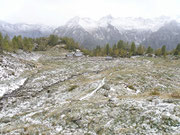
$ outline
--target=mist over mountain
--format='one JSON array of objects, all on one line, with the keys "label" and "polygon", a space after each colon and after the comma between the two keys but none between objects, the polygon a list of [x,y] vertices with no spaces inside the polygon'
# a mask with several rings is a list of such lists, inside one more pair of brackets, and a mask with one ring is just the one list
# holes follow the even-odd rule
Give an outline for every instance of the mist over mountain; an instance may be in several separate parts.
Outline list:
[{"label": "mist over mountain", "polygon": [[159,48],[164,45],[166,45],[168,50],[175,48],[180,41],[180,17],[173,18],[165,16],[163,16],[156,18],[151,18],[153,19],[138,17],[140,18],[126,17],[115,18],[110,15],[103,17],[99,20],[95,21],[89,18],[85,18],[75,17],[71,19],[64,25],[54,28],[47,26],[43,25],[27,24],[12,24],[0,21],[0,31],[3,35],[8,34],[11,38],[15,35],[20,35],[33,38],[47,36],[51,34],[55,34],[62,37],[66,36],[71,37],[87,48],[93,48],[98,45],[102,46],[108,43],[112,45],[116,43],[120,40],[124,40],[125,41],[130,42],[134,41],[137,45],[142,44],[146,46],[151,46],[154,48]]},{"label": "mist over mountain", "polygon": [[29,37],[34,38],[39,37],[48,36],[53,33],[53,28],[49,26],[37,24],[27,24],[23,23],[13,24],[2,21],[0,21],[0,31],[3,35],[8,34],[11,38],[16,35],[21,35],[23,37]]}]

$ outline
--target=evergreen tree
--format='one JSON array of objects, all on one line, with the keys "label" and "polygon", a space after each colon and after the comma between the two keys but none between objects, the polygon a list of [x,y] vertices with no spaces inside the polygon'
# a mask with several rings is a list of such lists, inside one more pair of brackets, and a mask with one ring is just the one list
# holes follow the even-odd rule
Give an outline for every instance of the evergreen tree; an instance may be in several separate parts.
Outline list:
[{"label": "evergreen tree", "polygon": [[74,39],[66,37],[60,39],[64,42],[65,45],[66,43],[66,49],[71,50],[79,49],[80,48],[78,43],[74,41]]},{"label": "evergreen tree", "polygon": [[105,49],[105,55],[110,55],[110,48],[109,44],[106,44]]},{"label": "evergreen tree", "polygon": [[124,43],[121,39],[119,42],[118,40],[117,47],[119,50],[121,49],[124,49],[125,48]]},{"label": "evergreen tree", "polygon": [[13,51],[17,51],[15,50],[19,49],[18,42],[18,40],[16,36],[14,36],[12,40],[12,45]]},{"label": "evergreen tree", "polygon": [[164,44],[161,49],[161,52],[164,57],[166,56],[166,46]]},{"label": "evergreen tree", "polygon": [[35,48],[35,51],[43,51],[47,50],[48,46],[48,39],[45,37],[42,37],[35,39],[34,43],[38,44],[37,45]]},{"label": "evergreen tree", "polygon": [[59,39],[57,35],[51,35],[49,36],[49,40],[48,44],[51,46],[57,45]]},{"label": "evergreen tree", "polygon": [[153,47],[152,49],[149,45],[146,52],[146,54],[152,54],[153,52]]},{"label": "evergreen tree", "polygon": [[17,39],[18,49],[23,49],[23,40],[21,35],[20,35],[16,37],[18,38]]},{"label": "evergreen tree", "polygon": [[174,54],[175,55],[180,55],[180,43],[179,43],[176,48]]},{"label": "evergreen tree", "polygon": [[32,42],[30,38],[24,37],[23,42],[23,50],[26,51],[32,51],[33,47],[33,46]]},{"label": "evergreen tree", "polygon": [[162,53],[160,48],[159,47],[156,51],[155,49],[155,54],[156,56],[160,56]]},{"label": "evergreen tree", "polygon": [[121,57],[126,57],[127,53],[127,51],[123,49],[120,49],[119,54]]},{"label": "evergreen tree", "polygon": [[2,49],[3,37],[0,31],[0,52],[1,54],[3,50]]},{"label": "evergreen tree", "polygon": [[139,45],[137,49],[137,54],[139,55],[143,55],[144,53],[144,47],[141,45]]},{"label": "evergreen tree", "polygon": [[112,48],[112,56],[117,56],[118,54],[118,50],[116,44],[114,44]]},{"label": "evergreen tree", "polygon": [[93,56],[100,56],[100,52],[101,50],[100,46],[96,46],[96,47],[93,51]]},{"label": "evergreen tree", "polygon": [[136,54],[136,46],[134,42],[132,42],[131,46],[131,50],[130,50],[133,56],[134,55]]},{"label": "evergreen tree", "polygon": [[12,46],[10,44],[10,39],[8,35],[6,34],[3,40],[2,47],[2,49],[6,51],[10,51],[11,53],[12,49]]}]

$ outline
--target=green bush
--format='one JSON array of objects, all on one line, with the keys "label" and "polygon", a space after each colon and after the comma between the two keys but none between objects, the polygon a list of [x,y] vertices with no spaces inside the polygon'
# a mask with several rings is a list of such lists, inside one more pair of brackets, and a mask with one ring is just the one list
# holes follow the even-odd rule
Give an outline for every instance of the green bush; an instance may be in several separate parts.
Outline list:
[{"label": "green bush", "polygon": [[69,92],[72,91],[78,87],[77,85],[72,85],[68,90]]}]

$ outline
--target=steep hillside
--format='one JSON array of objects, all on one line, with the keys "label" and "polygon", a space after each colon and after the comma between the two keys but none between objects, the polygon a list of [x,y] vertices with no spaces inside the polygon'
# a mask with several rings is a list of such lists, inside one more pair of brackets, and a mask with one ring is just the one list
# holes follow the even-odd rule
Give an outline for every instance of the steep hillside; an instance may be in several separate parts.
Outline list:
[{"label": "steep hillside", "polygon": [[173,21],[169,23],[160,28],[159,30],[153,33],[151,33],[149,37],[144,40],[146,41],[141,42],[147,46],[150,45],[154,48],[156,49],[162,47],[164,45],[166,45],[167,49],[170,50],[171,50],[171,49],[176,47],[179,42],[180,44],[180,23],[175,22],[177,21]]}]

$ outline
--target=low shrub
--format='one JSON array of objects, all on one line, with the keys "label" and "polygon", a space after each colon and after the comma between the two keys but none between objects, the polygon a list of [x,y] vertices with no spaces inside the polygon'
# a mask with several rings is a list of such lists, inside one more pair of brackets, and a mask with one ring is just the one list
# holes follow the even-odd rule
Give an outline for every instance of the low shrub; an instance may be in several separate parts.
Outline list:
[{"label": "low shrub", "polygon": [[75,85],[72,85],[68,90],[68,91],[72,91],[79,86]]}]

